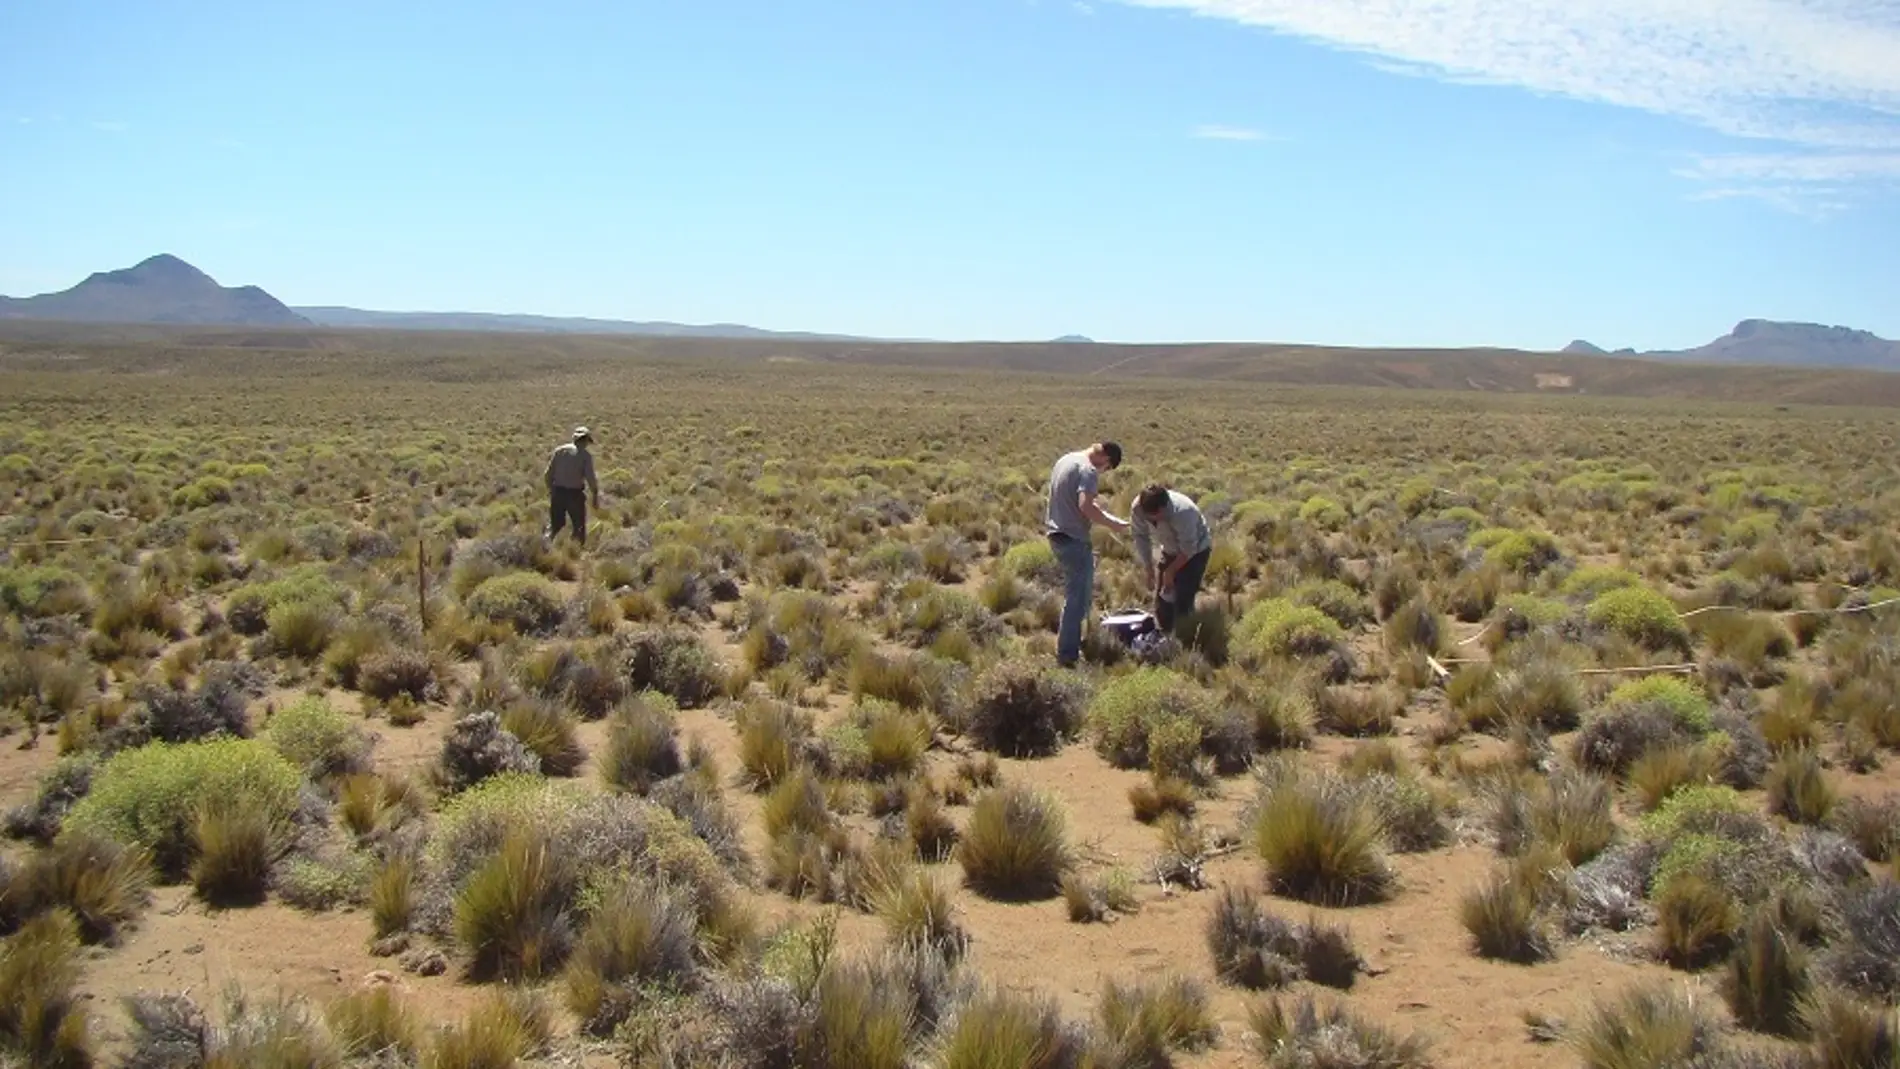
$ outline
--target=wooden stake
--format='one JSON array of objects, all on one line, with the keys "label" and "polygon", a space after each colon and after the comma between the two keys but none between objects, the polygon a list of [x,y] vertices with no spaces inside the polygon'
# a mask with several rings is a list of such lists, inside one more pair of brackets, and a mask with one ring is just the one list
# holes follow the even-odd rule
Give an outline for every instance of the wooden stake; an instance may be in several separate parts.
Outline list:
[{"label": "wooden stake", "polygon": [[429,626],[427,603],[427,568],[423,536],[418,535],[418,590],[419,614],[422,630],[426,633]]}]

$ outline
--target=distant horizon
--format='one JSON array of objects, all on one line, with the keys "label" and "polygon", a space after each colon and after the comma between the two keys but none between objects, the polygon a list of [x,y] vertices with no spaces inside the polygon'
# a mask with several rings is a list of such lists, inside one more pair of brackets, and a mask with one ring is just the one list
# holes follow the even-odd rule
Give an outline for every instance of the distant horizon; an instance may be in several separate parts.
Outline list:
[{"label": "distant horizon", "polygon": [[1074,332],[1112,343],[1278,338],[1331,346],[1550,349],[1580,338],[1609,350],[1676,351],[1706,344],[1746,319],[1840,325],[1900,338],[1900,266],[1900,9],[1889,0],[1759,0],[1745,20],[1715,0],[1651,6],[1614,0],[1016,0],[705,0],[701,3],[388,5],[345,0],[316,9],[210,0],[174,11],[121,0],[62,5],[27,1],[0,11],[0,292],[28,295],[64,289],[92,271],[168,249],[227,284],[255,284],[292,305],[674,322],[887,338],[1050,339]]},{"label": "distant horizon", "polygon": [[[1142,346],[1247,345],[1380,349],[1463,350],[1495,349],[1552,354],[1580,342],[1592,345],[1608,356],[1683,351],[1606,344],[1583,335],[1539,347],[1478,343],[1455,345],[1432,345],[1409,343],[1367,346],[1312,339],[1267,337],[1247,338],[1189,337],[1136,341],[1099,337],[1087,331],[1070,331],[1046,337],[890,337],[846,330],[787,328],[743,320],[692,321],[663,317],[636,319],[614,316],[553,314],[531,311],[495,311],[472,308],[426,309],[307,303],[286,300],[267,285],[256,282],[223,280],[186,257],[168,251],[151,254],[130,264],[93,270],[71,285],[35,294],[0,294],[0,298],[22,298],[64,292],[94,276],[134,267],[151,260],[168,256],[203,272],[224,288],[256,287],[300,315],[308,311],[347,311],[374,315],[428,317],[472,316],[499,319],[528,319],[609,324],[746,329],[786,335],[809,335],[895,344],[1047,344],[1079,337],[1092,344]],[[1745,316],[1696,345],[1684,347],[1691,350],[1726,335],[1742,323],[1752,321],[1786,322],[1832,329],[1866,330],[1855,325],[1766,319],[1758,316]],[[313,322],[317,329],[355,329]]]}]

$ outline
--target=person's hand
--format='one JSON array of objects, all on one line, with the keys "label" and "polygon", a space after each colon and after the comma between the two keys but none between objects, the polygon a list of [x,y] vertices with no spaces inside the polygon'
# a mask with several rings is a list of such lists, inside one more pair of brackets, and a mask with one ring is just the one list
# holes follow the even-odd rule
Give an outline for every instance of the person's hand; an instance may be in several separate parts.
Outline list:
[{"label": "person's hand", "polygon": [[599,510],[601,506],[601,500],[599,495],[595,494],[592,498],[592,506],[595,510]]}]

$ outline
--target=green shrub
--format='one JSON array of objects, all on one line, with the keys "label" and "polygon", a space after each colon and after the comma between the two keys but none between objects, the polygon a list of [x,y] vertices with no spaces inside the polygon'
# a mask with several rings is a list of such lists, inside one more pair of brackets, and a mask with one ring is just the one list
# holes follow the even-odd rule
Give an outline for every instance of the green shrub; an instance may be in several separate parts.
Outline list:
[{"label": "green shrub", "polygon": [[559,624],[562,614],[562,600],[558,591],[546,577],[531,571],[514,571],[491,577],[483,581],[466,598],[465,607],[469,613],[484,620],[508,624],[522,634],[544,634],[550,632]]},{"label": "green shrub", "polygon": [[1344,639],[1344,632],[1338,623],[1317,608],[1297,605],[1285,598],[1270,598],[1257,603],[1246,611],[1234,631],[1233,641],[1242,653],[1257,663],[1280,657],[1312,656],[1332,652]]},{"label": "green shrub", "polygon": [[1628,570],[1619,567],[1604,565],[1587,565],[1577,568],[1566,576],[1559,591],[1566,596],[1592,600],[1611,590],[1643,586],[1641,578]]},{"label": "green shrub", "polygon": [[116,754],[98,767],[89,793],[69,811],[61,835],[93,834],[150,850],[159,875],[168,881],[183,877],[194,854],[193,830],[201,803],[236,798],[252,799],[273,820],[287,820],[294,809],[301,780],[299,769],[262,740],[220,738],[180,744],[157,742]]},{"label": "green shrub", "polygon": [[998,565],[997,572],[1015,579],[1032,581],[1048,586],[1059,586],[1063,579],[1061,566],[1047,540],[1037,539],[1011,546],[1003,555]]},{"label": "green shrub", "polygon": [[[1488,544],[1484,554],[1485,563],[1509,572],[1533,575],[1555,563],[1562,556],[1553,537],[1541,531],[1508,531]],[[1474,545],[1478,537],[1474,535]]]},{"label": "green shrub", "polygon": [[91,608],[91,600],[82,578],[65,569],[48,565],[29,565],[21,567],[0,567],[0,608],[24,618],[39,618],[88,613]]},{"label": "green shrub", "polygon": [[274,580],[245,585],[233,593],[225,603],[225,616],[233,631],[245,635],[263,634],[268,628],[271,613],[285,606],[297,604],[309,604],[340,612],[350,605],[348,591],[332,579],[323,565],[303,565]]},{"label": "green shrub", "polygon": [[1111,680],[1096,691],[1087,709],[1088,728],[1096,751],[1117,768],[1143,768],[1149,765],[1149,739],[1161,726],[1183,722],[1194,731],[1194,746],[1198,750],[1201,726],[1212,722],[1215,714],[1214,697],[1191,678],[1166,668],[1147,666]]},{"label": "green shrub", "polygon": [[1688,633],[1673,604],[1663,594],[1646,587],[1617,587],[1599,595],[1588,605],[1587,614],[1590,623],[1652,650],[1677,650],[1687,653],[1689,646]]},{"label": "green shrub", "polygon": [[1714,728],[1712,706],[1706,694],[1694,683],[1682,677],[1669,675],[1652,675],[1620,684],[1609,693],[1605,705],[1610,708],[1629,707],[1652,703],[1663,706],[1684,730],[1694,735],[1704,735]]},{"label": "green shrub", "polygon": [[1354,629],[1371,618],[1370,607],[1359,593],[1345,583],[1332,579],[1307,581],[1294,588],[1287,598],[1297,606],[1317,608],[1345,629]]},{"label": "green shrub", "polygon": [[312,779],[322,780],[346,776],[368,770],[371,741],[356,721],[318,697],[306,696],[274,714],[264,729],[264,738],[285,758],[299,767]]}]

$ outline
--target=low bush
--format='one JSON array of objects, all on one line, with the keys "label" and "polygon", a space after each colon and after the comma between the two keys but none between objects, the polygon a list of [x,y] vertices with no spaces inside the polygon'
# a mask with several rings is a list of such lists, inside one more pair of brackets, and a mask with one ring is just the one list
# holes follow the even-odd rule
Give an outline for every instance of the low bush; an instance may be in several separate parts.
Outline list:
[{"label": "low bush", "polygon": [[559,625],[562,615],[562,600],[558,591],[546,577],[534,572],[514,571],[486,578],[466,596],[464,607],[472,616],[488,621],[507,624],[521,634],[549,634]]},{"label": "low bush", "polygon": [[1052,755],[1062,744],[1074,738],[1083,724],[1084,692],[1074,676],[1032,661],[1010,659],[997,662],[976,678],[961,726],[963,733],[985,750],[1012,757],[1036,757]]},{"label": "low bush", "polygon": [[1334,652],[1344,642],[1344,631],[1337,622],[1316,607],[1302,606],[1283,598],[1271,598],[1255,604],[1245,612],[1232,633],[1233,645],[1248,662],[1258,665],[1280,658],[1318,656]]},{"label": "low bush", "polygon": [[501,717],[490,710],[465,715],[457,719],[443,740],[436,764],[431,770],[437,784],[445,794],[454,794],[468,789],[492,777],[513,773],[538,773],[542,770],[539,756],[503,726]]},{"label": "low bush", "polygon": [[95,835],[149,850],[159,877],[168,882],[182,878],[196,855],[195,830],[200,808],[207,803],[241,799],[253,804],[273,826],[288,821],[296,807],[301,777],[298,768],[261,740],[225,738],[202,742],[172,744],[159,742],[113,755],[98,768],[91,791],[68,814],[61,836]]},{"label": "low bush", "polygon": [[639,630],[622,638],[619,643],[629,691],[653,690],[668,695],[680,709],[699,709],[725,692],[729,684],[728,672],[696,632],[682,627]]},{"label": "low bush", "polygon": [[264,737],[276,750],[313,780],[329,780],[367,771],[373,742],[356,721],[317,697],[304,697],[272,715],[265,727]]},{"label": "low bush", "polygon": [[1665,595],[1646,587],[1624,586],[1610,589],[1596,596],[1588,605],[1587,616],[1591,623],[1650,650],[1674,650],[1687,655],[1690,648],[1689,635],[1674,606]]}]

